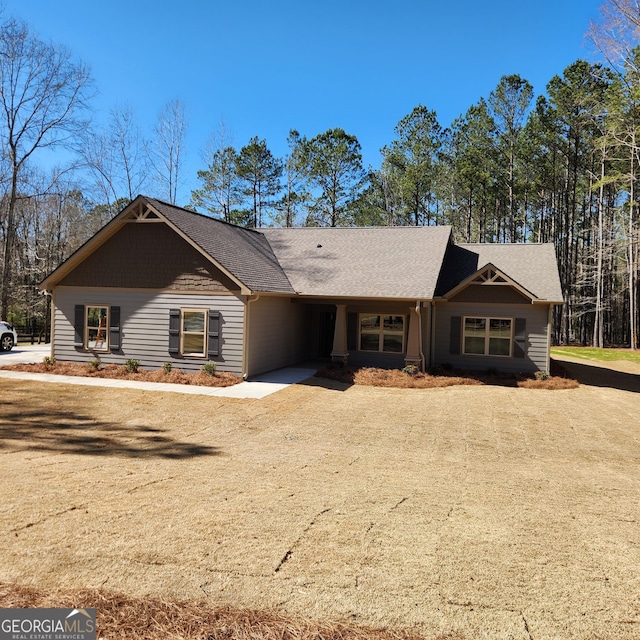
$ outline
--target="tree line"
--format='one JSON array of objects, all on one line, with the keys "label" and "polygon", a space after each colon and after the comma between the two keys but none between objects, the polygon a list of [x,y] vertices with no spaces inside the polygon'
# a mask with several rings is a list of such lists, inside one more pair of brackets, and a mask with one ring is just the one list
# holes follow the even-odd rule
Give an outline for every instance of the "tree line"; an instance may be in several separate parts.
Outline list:
[{"label": "tree line", "polygon": [[[186,206],[235,224],[257,227],[275,226],[451,225],[455,239],[462,242],[553,242],[556,248],[565,304],[556,310],[555,342],[638,347],[639,239],[637,183],[640,172],[640,12],[634,0],[608,0],[589,34],[602,53],[603,62],[576,61],[548,82],[545,93],[536,97],[533,86],[518,74],[503,76],[495,88],[447,127],[439,122],[436,112],[420,104],[396,124],[393,139],[382,148],[379,167],[364,167],[358,138],[337,127],[310,137],[290,130],[285,157],[276,157],[258,135],[237,149],[222,125],[205,147],[197,186]],[[36,294],[35,284],[141,191],[175,203],[182,176],[187,112],[177,99],[165,106],[150,137],[144,137],[130,108],[116,107],[106,128],[93,131],[85,119],[93,88],[88,72],[63,48],[41,43],[20,21],[5,21],[0,33],[0,108],[5,116],[0,127],[3,151],[0,181],[0,264],[2,268],[0,314],[19,323],[46,317],[45,301]],[[61,147],[68,149],[70,164],[44,173],[34,159],[38,152]]]}]

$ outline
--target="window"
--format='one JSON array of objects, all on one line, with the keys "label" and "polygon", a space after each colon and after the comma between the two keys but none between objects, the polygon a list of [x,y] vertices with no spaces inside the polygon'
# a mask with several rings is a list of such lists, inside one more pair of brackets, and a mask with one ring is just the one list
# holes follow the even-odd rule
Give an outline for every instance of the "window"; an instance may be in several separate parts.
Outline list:
[{"label": "window", "polygon": [[405,316],[399,315],[360,314],[359,350],[363,351],[367,351],[393,353],[403,353],[405,347],[404,343],[405,331]]},{"label": "window", "polygon": [[508,357],[512,356],[512,336],[513,322],[511,318],[465,317],[463,327],[463,353],[470,355],[486,355]]},{"label": "window", "polygon": [[84,345],[86,349],[94,351],[109,351],[109,306],[86,306],[85,310],[84,337],[85,335]]},{"label": "window", "polygon": [[168,352],[175,356],[207,357],[211,358],[220,357],[221,353],[221,330],[222,318],[219,311],[210,309],[188,309],[170,309],[169,316],[169,336]]},{"label": "window", "polygon": [[180,328],[180,351],[183,355],[196,356],[206,356],[206,324],[207,310],[185,309],[182,313]]}]

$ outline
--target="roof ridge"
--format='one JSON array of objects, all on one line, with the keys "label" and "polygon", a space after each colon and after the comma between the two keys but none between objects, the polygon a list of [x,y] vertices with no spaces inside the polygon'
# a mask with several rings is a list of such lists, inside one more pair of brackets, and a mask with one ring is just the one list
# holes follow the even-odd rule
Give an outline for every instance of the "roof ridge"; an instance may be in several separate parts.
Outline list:
[{"label": "roof ridge", "polygon": [[259,231],[249,227],[245,227],[225,220],[212,215],[208,215],[195,210],[190,209],[174,204],[165,201],[157,198],[140,194],[140,196],[148,201],[154,202],[200,217],[204,219],[215,221],[224,225],[244,231],[248,231],[254,233],[259,233]]}]

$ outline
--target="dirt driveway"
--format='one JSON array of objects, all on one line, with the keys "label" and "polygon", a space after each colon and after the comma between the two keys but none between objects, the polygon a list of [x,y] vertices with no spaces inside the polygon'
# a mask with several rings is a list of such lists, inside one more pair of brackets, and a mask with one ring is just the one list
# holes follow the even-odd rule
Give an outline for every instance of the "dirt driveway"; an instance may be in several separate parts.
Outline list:
[{"label": "dirt driveway", "polygon": [[[141,595],[193,598],[261,608],[274,607],[318,618],[417,628],[427,635],[460,632],[468,639],[637,638],[640,634],[640,402],[635,373],[623,371],[615,389],[594,383],[563,392],[491,387],[459,387],[425,390],[327,387],[317,383],[296,385],[263,400],[238,400],[90,388],[3,381],[0,392],[0,475],[2,479],[0,580],[51,588],[98,587]],[[595,375],[591,369],[579,369],[581,376]]]}]

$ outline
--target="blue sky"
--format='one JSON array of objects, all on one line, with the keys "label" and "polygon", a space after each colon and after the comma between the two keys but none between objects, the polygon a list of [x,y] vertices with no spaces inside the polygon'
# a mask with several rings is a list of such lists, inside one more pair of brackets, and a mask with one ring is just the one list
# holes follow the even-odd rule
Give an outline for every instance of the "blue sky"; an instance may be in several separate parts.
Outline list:
[{"label": "blue sky", "polygon": [[287,133],[292,127],[309,137],[337,126],[358,137],[366,165],[379,166],[379,149],[394,138],[394,125],[420,103],[436,111],[443,127],[492,90],[503,75],[517,73],[531,82],[537,94],[544,93],[547,82],[578,58],[594,59],[594,54],[584,36],[590,20],[596,18],[601,0],[497,0],[448,2],[429,0],[325,0],[318,2],[283,0],[182,0],[112,0],[100,2],[73,0],[4,0],[5,15],[25,19],[41,38],[63,44],[91,67],[99,94],[95,102],[98,121],[116,104],[130,104],[144,129],[150,130],[161,108],[170,100],[179,98],[187,107],[189,124],[187,152],[179,201],[187,204],[191,190],[197,187],[196,169],[203,168],[200,153],[211,131],[223,120],[234,135],[235,147],[240,148],[254,135],[265,139],[275,156],[285,154]]}]

